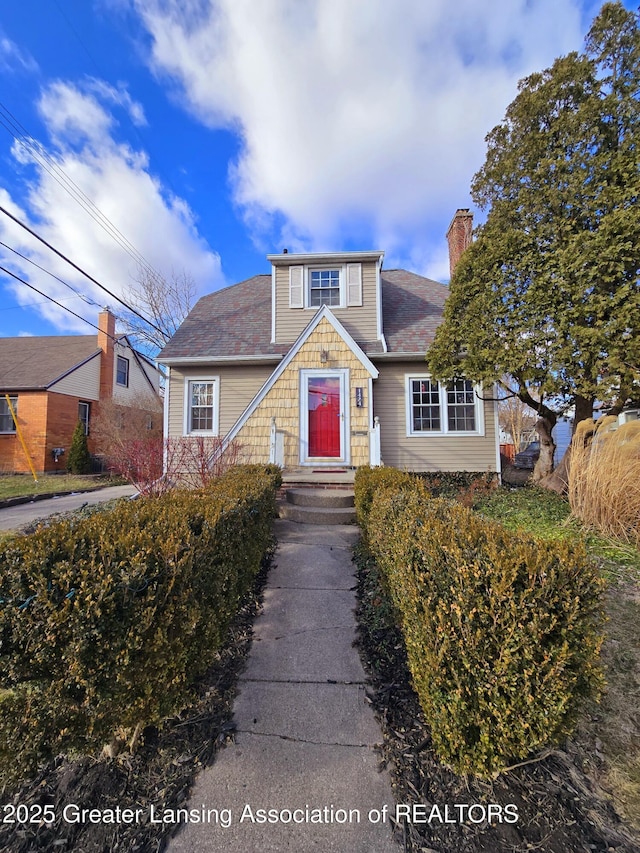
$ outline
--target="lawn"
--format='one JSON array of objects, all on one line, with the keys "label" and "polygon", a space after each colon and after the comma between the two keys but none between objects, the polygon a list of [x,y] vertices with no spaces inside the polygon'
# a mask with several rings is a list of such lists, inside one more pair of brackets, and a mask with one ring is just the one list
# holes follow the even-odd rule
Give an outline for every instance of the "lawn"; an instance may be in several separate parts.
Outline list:
[{"label": "lawn", "polygon": [[474,499],[473,508],[482,514],[500,522],[509,529],[526,531],[543,540],[583,539],[591,557],[598,562],[608,581],[640,583],[640,552],[632,546],[612,540],[582,526],[580,522],[572,518],[568,501],[559,495],[544,489],[527,486],[513,489],[504,487],[479,495]]},{"label": "lawn", "polygon": [[59,494],[92,489],[105,484],[114,484],[103,475],[41,474],[36,482],[31,475],[0,475],[0,500],[10,498],[46,494]]}]

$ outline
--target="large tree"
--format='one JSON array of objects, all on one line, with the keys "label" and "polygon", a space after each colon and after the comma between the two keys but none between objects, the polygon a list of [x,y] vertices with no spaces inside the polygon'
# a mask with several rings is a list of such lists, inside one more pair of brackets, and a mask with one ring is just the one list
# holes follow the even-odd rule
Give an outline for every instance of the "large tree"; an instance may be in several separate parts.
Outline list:
[{"label": "large tree", "polygon": [[443,324],[427,357],[433,374],[442,380],[462,375],[489,385],[508,373],[512,380],[511,391],[538,413],[542,452],[535,474],[537,480],[550,473],[553,466],[552,428],[560,411],[575,407],[575,424],[592,414],[595,399],[618,407],[638,393],[640,354],[640,294],[638,280],[640,269],[640,170],[638,140],[640,121],[640,33],[638,16],[617,3],[606,3],[593,23],[582,54],[572,53],[555,61],[551,68],[520,81],[518,95],[508,108],[504,120],[487,136],[487,160],[472,182],[473,200],[488,216],[453,273]]}]

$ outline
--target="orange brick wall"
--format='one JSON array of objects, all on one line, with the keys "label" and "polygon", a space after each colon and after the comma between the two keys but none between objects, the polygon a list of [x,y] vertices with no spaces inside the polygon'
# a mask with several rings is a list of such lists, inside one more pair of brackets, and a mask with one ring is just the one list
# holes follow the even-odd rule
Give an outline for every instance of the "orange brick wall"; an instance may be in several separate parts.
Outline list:
[{"label": "orange brick wall", "polygon": [[[38,473],[66,470],[66,461],[72,437],[78,418],[78,403],[81,398],[49,392],[22,392],[18,395],[18,421],[35,469]],[[29,465],[17,435],[0,435],[0,472],[29,473]],[[57,463],[53,459],[52,450],[56,447],[64,447],[66,452],[59,459]],[[96,451],[89,435],[89,452]],[[91,403],[91,419],[95,414],[95,403]]]}]

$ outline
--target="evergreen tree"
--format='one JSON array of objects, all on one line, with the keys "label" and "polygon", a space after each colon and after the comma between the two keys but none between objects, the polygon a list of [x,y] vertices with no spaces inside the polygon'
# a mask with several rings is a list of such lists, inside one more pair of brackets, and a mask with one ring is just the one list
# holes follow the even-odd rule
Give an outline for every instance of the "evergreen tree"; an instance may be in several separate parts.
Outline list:
[{"label": "evergreen tree", "polygon": [[89,452],[83,423],[79,420],[74,431],[67,459],[67,470],[74,474],[86,474],[91,472],[91,458]]},{"label": "evergreen tree", "polygon": [[538,413],[542,452],[535,474],[538,480],[553,469],[553,445],[550,434],[559,411],[575,406],[575,424],[591,415],[596,398],[618,408],[629,398],[638,398],[640,369],[640,168],[638,138],[640,119],[640,34],[638,16],[617,3],[606,3],[593,23],[582,54],[572,53],[555,61],[551,68],[520,81],[518,95],[507,110],[505,118],[487,137],[488,149],[485,164],[471,183],[475,203],[489,215],[455,271],[443,322],[427,357],[434,375],[444,380],[461,374],[489,384],[507,373],[512,378],[511,391]]}]

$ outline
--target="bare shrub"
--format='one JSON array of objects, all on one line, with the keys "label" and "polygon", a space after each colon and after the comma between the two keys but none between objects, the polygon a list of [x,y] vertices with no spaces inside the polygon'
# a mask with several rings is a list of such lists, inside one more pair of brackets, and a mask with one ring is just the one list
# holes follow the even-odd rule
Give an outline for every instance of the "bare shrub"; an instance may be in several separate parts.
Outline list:
[{"label": "bare shrub", "polygon": [[241,446],[231,441],[225,448],[222,438],[211,436],[189,436],[165,439],[159,436],[143,437],[128,437],[112,444],[109,456],[109,465],[134,486],[142,495],[158,497],[177,485],[188,488],[204,488],[234,465],[238,464]]},{"label": "bare shrub", "polygon": [[606,535],[640,546],[640,421],[634,421],[627,423],[616,429],[611,429],[618,420],[612,416],[595,422],[590,419],[579,424],[574,437],[569,475],[568,494],[573,515],[586,524],[597,528]]}]

